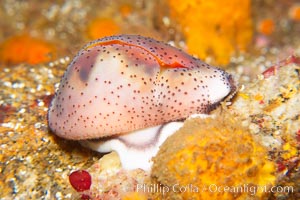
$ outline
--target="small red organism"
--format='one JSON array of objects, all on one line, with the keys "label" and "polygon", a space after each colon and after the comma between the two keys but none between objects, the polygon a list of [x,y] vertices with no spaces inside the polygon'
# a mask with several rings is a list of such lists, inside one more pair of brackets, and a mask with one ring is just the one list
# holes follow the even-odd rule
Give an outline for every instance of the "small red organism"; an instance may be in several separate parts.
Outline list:
[{"label": "small red organism", "polygon": [[262,73],[264,77],[264,78],[268,78],[275,75],[277,70],[279,69],[279,66],[275,66],[277,65],[273,66],[270,67]]},{"label": "small red organism", "polygon": [[82,193],[81,198],[83,200],[87,200],[92,198],[88,195],[84,194],[83,195]]},{"label": "small red organism", "polygon": [[12,106],[9,104],[6,105],[2,104],[0,106],[0,123],[3,123],[5,121],[6,117],[10,115],[11,114],[17,110]]},{"label": "small red organism", "polygon": [[296,55],[292,55],[286,59],[283,60],[272,66],[265,70],[262,74],[264,77],[264,78],[268,78],[275,75],[279,68],[280,68],[287,65],[292,64],[300,64],[300,57],[294,56]]},{"label": "small red organism", "polygon": [[278,161],[277,164],[277,171],[280,172],[281,172],[287,169],[287,168],[283,161]]},{"label": "small red organism", "polygon": [[296,140],[300,145],[300,128],[297,132],[296,136]]},{"label": "small red organism", "polygon": [[286,64],[295,63],[296,64],[300,64],[300,57],[293,55],[291,56],[286,60]]},{"label": "small red organism", "polygon": [[40,97],[41,101],[43,101],[46,107],[47,106],[48,107],[49,106],[52,99],[54,95],[52,94],[50,95],[43,95]]},{"label": "small red organism", "polygon": [[32,108],[34,108],[38,106],[39,104],[39,103],[43,102],[45,104],[43,105],[47,107],[49,106],[51,101],[53,98],[54,94],[50,94],[52,95],[44,95],[40,96],[34,100],[34,102],[29,106]]},{"label": "small red organism", "polygon": [[91,177],[91,176],[87,171],[83,170],[79,170],[72,172],[69,176],[69,181],[72,186],[76,191],[81,192],[87,190],[89,190],[92,182]]}]

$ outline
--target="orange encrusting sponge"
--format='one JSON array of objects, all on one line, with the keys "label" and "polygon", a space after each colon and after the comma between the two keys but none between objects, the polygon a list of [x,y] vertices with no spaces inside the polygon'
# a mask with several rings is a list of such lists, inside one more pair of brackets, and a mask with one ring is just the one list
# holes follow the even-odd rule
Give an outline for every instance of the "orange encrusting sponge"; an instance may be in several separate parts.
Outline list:
[{"label": "orange encrusting sponge", "polygon": [[120,27],[113,19],[107,18],[96,18],[89,23],[87,27],[87,34],[89,38],[94,40],[95,39],[101,38],[107,36],[115,35],[120,33]]},{"label": "orange encrusting sponge", "polygon": [[268,18],[261,20],[258,24],[257,31],[262,34],[266,35],[270,35],[274,32],[275,26],[275,24],[273,20]]},{"label": "orange encrusting sponge", "polygon": [[263,199],[268,193],[270,186],[274,185],[276,180],[274,163],[268,160],[266,150],[257,140],[256,141],[246,128],[241,127],[240,123],[230,116],[222,117],[221,116],[214,119],[210,118],[204,119],[197,118],[187,121],[182,128],[167,139],[160,148],[159,152],[153,160],[154,161],[151,174],[153,182],[161,187],[169,188],[168,192],[164,194],[153,194],[155,198],[162,199],[218,199]]},{"label": "orange encrusting sponge", "polygon": [[48,62],[54,57],[55,51],[53,45],[41,39],[35,38],[27,34],[13,36],[5,40],[0,46],[0,62],[6,64],[12,64],[12,65],[21,63],[36,64]]},{"label": "orange encrusting sponge", "polygon": [[246,47],[251,43],[253,32],[251,13],[251,1],[249,0],[242,1],[236,0],[230,0],[226,1],[220,0],[204,1],[194,0],[184,1],[168,0],[171,16],[181,27],[186,39],[187,49],[189,53],[197,55],[199,58],[204,59],[209,56],[213,58],[216,64],[220,64],[225,65],[229,63],[230,57],[236,52],[246,50]]},{"label": "orange encrusting sponge", "polygon": [[291,19],[298,22],[300,21],[300,4],[296,4],[292,6],[289,10],[289,15],[290,19]]}]

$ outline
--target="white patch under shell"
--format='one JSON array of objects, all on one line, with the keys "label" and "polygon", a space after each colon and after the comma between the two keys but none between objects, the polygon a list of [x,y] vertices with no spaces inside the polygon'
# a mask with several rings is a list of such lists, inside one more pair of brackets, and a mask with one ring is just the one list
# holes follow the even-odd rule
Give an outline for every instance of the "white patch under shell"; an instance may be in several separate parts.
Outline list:
[{"label": "white patch under shell", "polygon": [[161,145],[168,137],[174,133],[183,126],[183,122],[173,122],[166,124],[148,128],[132,132],[128,134],[122,136],[109,138],[96,141],[90,140],[81,141],[80,143],[84,146],[96,151],[104,153],[115,151],[117,152],[120,158],[121,162],[123,168],[128,170],[140,168],[146,171],[150,171],[152,164],[152,159],[157,153]]}]

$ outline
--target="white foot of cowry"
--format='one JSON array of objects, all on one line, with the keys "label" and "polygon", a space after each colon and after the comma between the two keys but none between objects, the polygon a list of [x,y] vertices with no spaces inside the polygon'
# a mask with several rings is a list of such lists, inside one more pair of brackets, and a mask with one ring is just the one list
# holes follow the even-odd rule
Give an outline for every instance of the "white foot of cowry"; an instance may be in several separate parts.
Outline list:
[{"label": "white foot of cowry", "polygon": [[152,163],[151,159],[156,155],[158,151],[160,146],[167,138],[169,136],[176,132],[180,128],[183,126],[183,122],[171,122],[169,123],[135,131],[131,133],[120,136],[112,137],[106,139],[94,140],[86,140],[79,142],[84,146],[93,150],[104,153],[113,151],[117,152],[120,158],[123,168],[128,170],[140,168],[146,171],[150,170]]},{"label": "white foot of cowry", "polygon": [[[93,150],[104,153],[115,151],[117,152],[120,158],[121,162],[123,168],[129,170],[139,168],[148,171],[151,169],[152,163],[151,159],[156,155],[160,147],[165,140],[183,126],[183,122],[170,122],[163,125],[160,125],[139,130],[119,136],[111,137],[103,139],[95,140],[86,140],[79,142],[84,146]],[[210,115],[199,114],[195,114],[190,116],[189,118],[193,118],[197,117],[204,118]]]}]

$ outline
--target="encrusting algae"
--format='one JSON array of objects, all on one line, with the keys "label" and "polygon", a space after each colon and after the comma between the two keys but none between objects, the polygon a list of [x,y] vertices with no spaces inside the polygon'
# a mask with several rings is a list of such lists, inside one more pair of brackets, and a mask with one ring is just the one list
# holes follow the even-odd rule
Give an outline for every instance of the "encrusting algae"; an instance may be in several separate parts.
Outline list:
[{"label": "encrusting algae", "polygon": [[154,162],[151,174],[153,184],[163,186],[171,189],[163,194],[159,192],[152,194],[155,199],[243,199],[251,198],[262,199],[268,194],[262,189],[268,190],[274,184],[276,180],[274,163],[267,159],[267,150],[250,134],[248,130],[240,126],[238,121],[229,116],[202,119],[198,118],[192,119],[186,122],[183,128],[168,138],[161,147],[159,152],[153,160]]},{"label": "encrusting algae", "polygon": [[197,0],[185,1],[168,0],[170,10],[171,18],[178,22],[185,36],[187,45],[187,49],[189,53],[197,55],[202,59],[206,58],[208,56],[212,56],[216,63],[224,65],[229,63],[230,57],[237,51],[245,51],[252,39],[253,31],[251,13],[251,1],[247,0],[241,1],[237,0],[221,1],[223,0],[201,1]]}]

